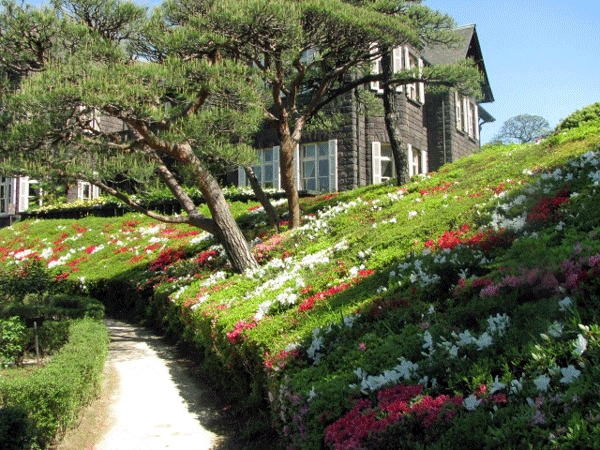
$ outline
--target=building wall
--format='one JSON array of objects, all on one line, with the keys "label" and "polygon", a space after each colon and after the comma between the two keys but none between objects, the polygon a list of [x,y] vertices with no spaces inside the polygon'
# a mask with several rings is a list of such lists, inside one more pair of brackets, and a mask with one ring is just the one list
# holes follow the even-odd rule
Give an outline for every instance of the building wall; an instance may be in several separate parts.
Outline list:
[{"label": "building wall", "polygon": [[470,136],[467,132],[457,129],[456,99],[452,92],[442,95],[429,95],[427,98],[427,125],[429,133],[428,137],[429,149],[429,171],[438,171],[444,164],[453,162],[463,157],[468,156],[479,150],[479,140],[474,137]]}]

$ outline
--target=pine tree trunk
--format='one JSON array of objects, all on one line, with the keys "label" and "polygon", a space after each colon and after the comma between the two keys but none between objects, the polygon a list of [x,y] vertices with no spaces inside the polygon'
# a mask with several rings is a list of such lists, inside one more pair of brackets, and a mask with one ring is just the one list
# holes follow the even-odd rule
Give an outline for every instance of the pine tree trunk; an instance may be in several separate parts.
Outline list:
[{"label": "pine tree trunk", "polygon": [[250,184],[257,198],[262,205],[265,210],[269,224],[272,227],[279,233],[279,217],[275,209],[268,198],[260,185],[258,179],[251,166],[243,166],[247,178],[250,182]]},{"label": "pine tree trunk", "polygon": [[279,134],[281,142],[280,155],[280,168],[283,187],[288,201],[289,221],[290,228],[294,228],[300,226],[300,211],[299,196],[295,181],[294,172],[294,157],[295,149],[297,144],[292,137],[286,124],[279,128]]},{"label": "pine tree trunk", "polygon": [[198,178],[198,185],[206,201],[216,226],[216,237],[223,246],[234,270],[241,273],[247,269],[258,268],[258,264],[251,252],[248,244],[230,210],[227,202],[218,183],[212,175],[197,158],[189,144],[180,144],[175,152],[178,159],[187,163],[193,168]]},{"label": "pine tree trunk", "polygon": [[247,269],[258,268],[258,264],[251,252],[248,244],[238,225],[230,211],[229,206],[217,182],[208,171],[204,169],[204,180],[201,181],[201,190],[204,197],[211,212],[211,215],[217,226],[217,233],[216,237],[223,246],[234,270],[241,273]]},{"label": "pine tree trunk", "polygon": [[395,165],[397,181],[398,186],[408,183],[410,178],[409,173],[408,146],[403,135],[402,131],[407,128],[407,118],[405,117],[404,104],[405,99],[397,93],[396,86],[386,83],[386,80],[390,80],[394,76],[390,49],[382,59],[383,89],[384,117]]}]

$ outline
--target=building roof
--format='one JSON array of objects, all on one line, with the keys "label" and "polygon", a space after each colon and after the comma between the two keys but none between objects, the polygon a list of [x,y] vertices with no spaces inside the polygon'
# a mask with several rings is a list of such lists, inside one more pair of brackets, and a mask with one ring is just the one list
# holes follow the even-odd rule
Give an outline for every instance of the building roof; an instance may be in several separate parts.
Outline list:
[{"label": "building roof", "polygon": [[458,27],[454,30],[459,39],[456,43],[449,45],[440,44],[423,48],[422,53],[424,60],[433,65],[447,65],[470,58],[475,61],[484,77],[484,81],[482,87],[483,96],[482,103],[493,102],[494,98],[489,82],[476,30],[475,24]]}]

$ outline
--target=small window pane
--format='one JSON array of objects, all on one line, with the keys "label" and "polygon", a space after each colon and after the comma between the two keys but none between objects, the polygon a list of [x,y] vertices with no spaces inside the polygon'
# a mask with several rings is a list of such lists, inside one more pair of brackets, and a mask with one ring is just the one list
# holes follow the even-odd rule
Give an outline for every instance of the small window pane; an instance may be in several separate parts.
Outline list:
[{"label": "small window pane", "polygon": [[382,160],[381,163],[381,175],[383,179],[388,179],[393,177],[393,162],[390,160]]},{"label": "small window pane", "polygon": [[313,161],[305,161],[303,165],[303,168],[304,178],[314,178],[316,174],[315,173],[315,162]]},{"label": "small window pane", "polygon": [[265,163],[272,162],[273,162],[273,149],[268,149],[263,152],[264,160]]},{"label": "small window pane", "polygon": [[269,166],[265,166],[264,171],[264,179],[261,181],[266,182],[272,182],[273,180],[273,166],[271,165],[267,165]]},{"label": "small window pane", "polygon": [[392,148],[391,150],[391,145],[381,145],[381,157],[393,159]]},{"label": "small window pane", "polygon": [[257,178],[259,181],[260,183],[262,180],[262,171],[261,166],[254,166],[253,169]]},{"label": "small window pane", "polygon": [[319,190],[322,191],[329,191],[329,177],[320,177],[319,180]]},{"label": "small window pane", "polygon": [[318,165],[319,163],[319,174],[318,172],[319,177],[329,176],[329,163],[328,159],[324,159],[326,160],[319,160]]},{"label": "small window pane", "polygon": [[305,179],[305,189],[310,190],[316,190],[316,180],[315,178]]},{"label": "small window pane", "polygon": [[329,153],[329,147],[328,143],[322,143],[318,144],[318,153],[319,157],[327,157]]},{"label": "small window pane", "polygon": [[303,157],[306,158],[314,158],[315,154],[315,145],[313,144],[308,144],[310,145],[305,145],[303,148]]}]

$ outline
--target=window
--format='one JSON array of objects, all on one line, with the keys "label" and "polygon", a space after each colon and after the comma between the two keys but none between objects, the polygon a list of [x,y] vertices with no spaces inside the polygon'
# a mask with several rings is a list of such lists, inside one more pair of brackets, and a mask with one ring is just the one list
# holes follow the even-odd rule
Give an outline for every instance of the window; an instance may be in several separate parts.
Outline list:
[{"label": "window", "polygon": [[[371,70],[373,75],[381,74],[382,72],[381,59],[381,55],[372,62],[372,68]],[[381,86],[379,81],[372,81],[370,86],[372,90],[376,91],[379,93],[383,93],[383,89]],[[371,53],[376,53],[378,50],[376,42],[371,45]]]},{"label": "window", "polygon": [[14,205],[15,201],[13,197],[14,190],[13,187],[13,178],[2,177],[0,184],[0,213],[9,213],[12,211],[9,211],[10,207],[9,205]]},{"label": "window", "polygon": [[299,184],[299,189],[304,190],[324,192],[333,192],[337,190],[337,139],[324,142],[303,144],[299,146],[298,163],[297,169]]},{"label": "window", "polygon": [[[413,52],[406,46],[394,48],[392,54],[392,64],[393,72],[397,73],[403,70],[409,70],[415,68],[419,68],[420,74],[424,65],[423,61],[417,54]],[[425,97],[424,83],[411,83],[404,86],[401,85],[396,87],[396,91],[401,92],[406,88],[407,97],[414,101],[425,103]],[[379,57],[372,62],[372,74],[379,74],[382,72],[381,63],[381,57]],[[371,83],[371,89],[383,94],[383,90],[378,80]],[[373,54],[378,47],[374,43],[372,49]]]},{"label": "window", "polygon": [[[262,149],[257,151],[258,155],[258,163],[252,166],[254,172],[260,184],[264,188],[271,188],[280,189],[279,176],[279,146],[275,146],[275,147]],[[241,166],[238,171],[238,186],[245,186],[249,185],[245,171]]]},{"label": "window", "polygon": [[472,100],[462,96],[457,92],[455,92],[455,104],[456,126],[458,130],[463,132],[473,139],[479,140],[479,124],[478,105]]},{"label": "window", "polygon": [[91,200],[99,197],[100,191],[99,193],[99,188],[87,182],[81,181],[77,181],[77,200]]},{"label": "window", "polygon": [[329,175],[330,171],[329,164],[329,150],[327,142],[319,143],[303,144],[301,147],[301,172],[302,188],[307,190],[316,191],[329,191]]},{"label": "window", "polygon": [[457,130],[463,131],[463,111],[462,107],[463,103],[462,98],[458,92],[455,92],[455,110],[456,126]]},{"label": "window", "polygon": [[[388,143],[372,142],[372,160],[373,184],[378,184],[386,181],[392,178],[396,177],[396,170],[391,145]],[[408,143],[407,157],[409,172],[409,176],[427,172],[426,154]]]}]

